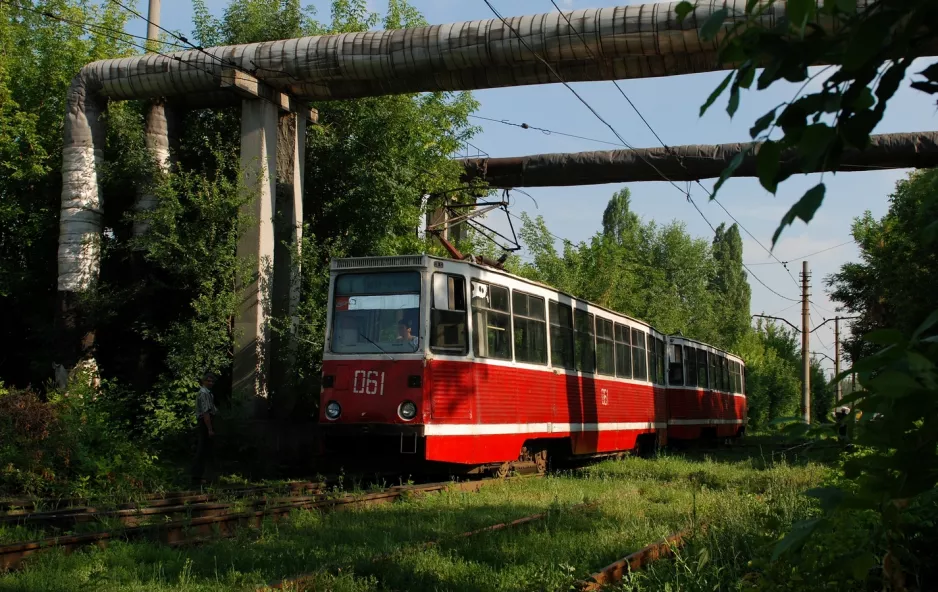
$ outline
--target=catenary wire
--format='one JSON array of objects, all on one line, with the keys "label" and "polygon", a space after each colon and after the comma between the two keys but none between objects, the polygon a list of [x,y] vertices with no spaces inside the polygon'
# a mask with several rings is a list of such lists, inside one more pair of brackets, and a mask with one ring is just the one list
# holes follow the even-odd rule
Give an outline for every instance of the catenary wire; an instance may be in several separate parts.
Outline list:
[{"label": "catenary wire", "polygon": [[[548,69],[555,78],[574,94],[577,99],[600,121],[610,129],[613,133],[627,148],[634,149],[618,132],[611,124],[607,121],[568,83],[560,76],[550,63],[541,57],[524,39],[520,34],[498,11],[489,0],[482,0],[493,13],[518,39],[521,44],[539,61]],[[689,192],[681,189],[674,181],[670,179],[651,163],[643,158],[644,162],[654,170],[666,181],[687,197],[694,207],[715,233],[717,231],[693,201]],[[792,301],[798,301],[780,294],[766,284],[748,268],[745,269],[761,284],[779,297]]]},{"label": "catenary wire", "polygon": [[[687,171],[686,166],[669,145],[665,143],[638,108],[616,81],[611,80],[619,92],[666,151],[677,158],[679,165]],[[765,251],[783,265],[790,277],[797,287],[798,283],[786,266],[741,223],[729,211],[699,180],[695,181],[724,212]],[[605,63],[594,55],[587,42],[554,0],[549,0],[559,12],[570,28],[582,42],[588,54],[605,70]]]}]

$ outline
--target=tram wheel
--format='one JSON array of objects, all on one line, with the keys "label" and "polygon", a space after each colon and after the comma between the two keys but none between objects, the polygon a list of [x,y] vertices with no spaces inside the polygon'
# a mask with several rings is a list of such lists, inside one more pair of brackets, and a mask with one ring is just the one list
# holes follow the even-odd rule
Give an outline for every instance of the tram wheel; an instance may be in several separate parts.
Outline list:
[{"label": "tram wheel", "polygon": [[534,454],[534,461],[536,465],[537,469],[537,474],[542,475],[547,473],[548,467],[548,454],[546,449],[543,449]]},{"label": "tram wheel", "polygon": [[511,472],[512,467],[512,463],[507,462],[500,465],[496,471],[496,477],[504,479],[508,477]]}]

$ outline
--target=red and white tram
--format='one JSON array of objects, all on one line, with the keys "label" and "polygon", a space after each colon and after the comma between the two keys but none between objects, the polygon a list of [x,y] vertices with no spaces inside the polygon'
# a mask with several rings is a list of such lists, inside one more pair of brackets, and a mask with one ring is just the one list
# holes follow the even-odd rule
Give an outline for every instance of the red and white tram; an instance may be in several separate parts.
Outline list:
[{"label": "red and white tram", "polygon": [[576,456],[655,448],[671,439],[738,436],[746,426],[745,369],[739,357],[681,336],[666,336],[645,323],[494,268],[467,262],[421,255],[340,259],[332,261],[320,412],[324,454],[374,458],[382,455],[469,469],[527,460],[543,468],[548,454]]}]

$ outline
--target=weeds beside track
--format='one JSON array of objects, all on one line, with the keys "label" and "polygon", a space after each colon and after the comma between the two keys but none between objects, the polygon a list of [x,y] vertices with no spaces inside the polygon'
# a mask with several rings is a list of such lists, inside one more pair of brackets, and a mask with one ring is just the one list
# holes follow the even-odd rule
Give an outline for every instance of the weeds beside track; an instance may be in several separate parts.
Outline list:
[{"label": "weeds beside track", "polygon": [[[350,590],[407,589],[487,590],[564,589],[635,550],[695,523],[719,524],[721,532],[748,533],[770,542],[793,521],[811,513],[811,502],[799,492],[820,483],[828,473],[822,466],[764,462],[758,457],[727,462],[666,456],[652,460],[638,459],[605,462],[577,471],[540,479],[492,483],[473,494],[449,490],[433,496],[405,496],[396,503],[325,514],[295,509],[278,522],[265,518],[257,529],[236,529],[233,537],[179,550],[144,542],[116,542],[106,549],[89,548],[69,556],[55,551],[30,558],[22,571],[0,576],[0,590],[181,590],[250,590],[300,574],[307,574],[306,589]],[[619,585],[626,588],[659,589],[679,560],[654,562],[645,580],[624,581]],[[518,528],[505,528],[463,538],[457,535],[537,514],[547,514]],[[596,503],[589,511],[569,512],[564,509],[582,503]],[[373,557],[388,555],[375,565]]]}]

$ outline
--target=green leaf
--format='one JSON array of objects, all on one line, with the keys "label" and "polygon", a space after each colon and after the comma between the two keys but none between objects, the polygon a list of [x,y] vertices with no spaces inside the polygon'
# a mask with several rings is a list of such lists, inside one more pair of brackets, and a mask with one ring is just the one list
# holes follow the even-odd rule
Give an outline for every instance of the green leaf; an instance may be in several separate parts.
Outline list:
[{"label": "green leaf", "polygon": [[683,23],[688,14],[694,11],[695,7],[694,5],[687,1],[681,1],[675,8],[675,12],[677,16],[677,23]]},{"label": "green leaf", "polygon": [[869,87],[864,87],[859,93],[857,97],[851,103],[850,108],[854,111],[863,111],[872,108],[875,104],[875,99]]},{"label": "green leaf", "polygon": [[754,79],[755,73],[755,69],[749,60],[738,69],[737,78],[736,80],[739,87],[749,89]]},{"label": "green leaf", "polygon": [[728,114],[731,119],[737,110],[739,105],[740,95],[739,87],[738,83],[734,83],[731,88],[730,93],[730,97],[728,102],[726,110]]},{"label": "green leaf", "polygon": [[935,310],[925,319],[915,331],[912,336],[912,340],[915,340],[925,332],[932,327],[938,322],[938,310]]},{"label": "green leaf", "polygon": [[848,14],[852,14],[856,12],[857,6],[856,0],[835,0],[835,4],[838,9],[843,12]]},{"label": "green leaf", "polygon": [[729,177],[738,169],[748,152],[748,150],[741,150],[734,158],[721,174],[721,175],[714,187],[711,199],[715,196],[716,193]]},{"label": "green leaf", "polygon": [[895,329],[878,329],[865,334],[862,338],[865,341],[879,345],[890,345],[899,344],[904,341],[904,337],[902,333]]},{"label": "green leaf", "polygon": [[846,566],[854,579],[862,582],[866,580],[870,570],[877,564],[877,559],[872,553],[864,552],[850,560]]},{"label": "green leaf", "polygon": [[754,125],[750,130],[751,138],[755,139],[760,134],[774,121],[777,108],[775,108],[758,119],[756,121]]},{"label": "green leaf", "polygon": [[778,239],[785,227],[790,225],[794,222],[795,218],[799,218],[808,223],[812,219],[814,214],[820,206],[824,199],[826,188],[823,183],[820,183],[807,191],[797,203],[786,213],[775,232],[772,240],[773,246],[777,243]]},{"label": "green leaf", "polygon": [[922,389],[922,386],[912,377],[908,374],[893,370],[888,370],[867,381],[867,385],[871,390],[888,397],[902,397],[912,392]]},{"label": "green leaf", "polygon": [[698,553],[697,564],[696,568],[699,570],[705,566],[709,562],[710,556],[709,550],[706,546],[702,546]]},{"label": "green leaf", "polygon": [[808,173],[820,170],[824,155],[828,150],[836,137],[836,131],[831,127],[822,123],[818,123],[807,126],[804,130],[798,144],[799,152],[802,158],[802,171]]},{"label": "green leaf", "polygon": [[835,487],[823,487],[819,488],[813,488],[803,492],[808,496],[817,499],[821,502],[821,507],[826,511],[830,511],[838,507],[845,497],[845,492],[839,488]]},{"label": "green leaf", "polygon": [[791,551],[798,551],[823,521],[820,517],[805,521],[801,521],[795,524],[790,532],[778,543],[773,551],[771,561],[776,561],[784,554]]},{"label": "green leaf", "polygon": [[780,144],[772,140],[768,140],[760,146],[757,158],[757,171],[760,182],[765,189],[773,194],[777,192],[777,183],[776,176],[779,168],[782,149]]},{"label": "green leaf", "polygon": [[816,11],[816,0],[788,0],[786,8],[787,16],[796,30],[801,31],[803,30],[808,20],[813,17]]},{"label": "green leaf", "polygon": [[704,23],[700,30],[700,37],[705,41],[712,41],[719,32],[724,22],[728,15],[728,10],[725,7],[712,13]]},{"label": "green leaf", "polygon": [[722,93],[726,88],[732,79],[734,75],[732,72],[727,75],[717,88],[711,93],[704,105],[701,106],[699,115],[702,117],[708,109]]},{"label": "green leaf", "polygon": [[804,420],[800,417],[796,416],[788,416],[784,417],[779,417],[772,420],[769,423],[770,426],[775,425],[789,424],[790,423],[801,422]]}]

